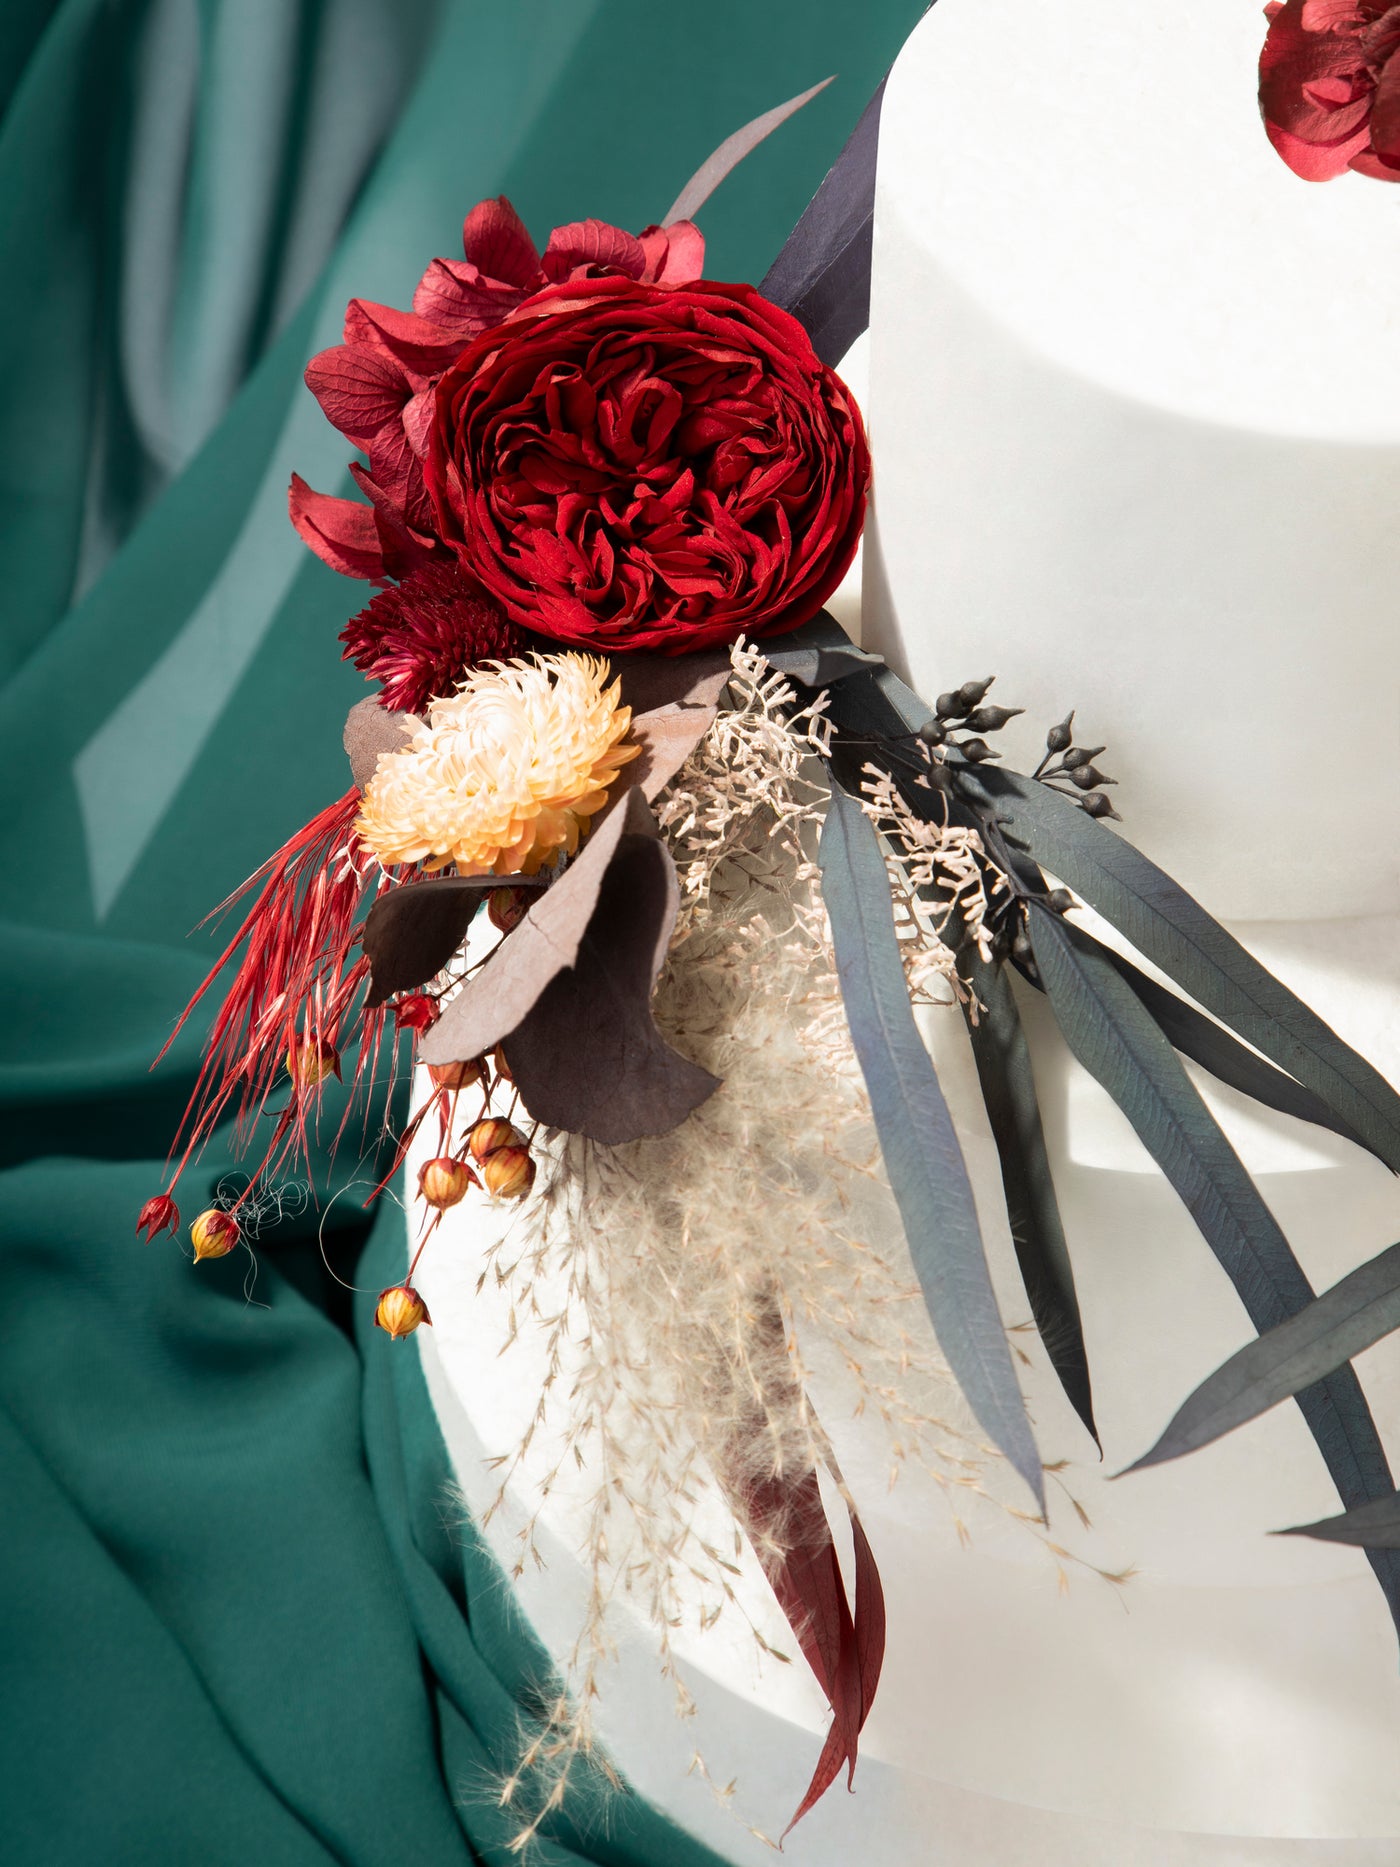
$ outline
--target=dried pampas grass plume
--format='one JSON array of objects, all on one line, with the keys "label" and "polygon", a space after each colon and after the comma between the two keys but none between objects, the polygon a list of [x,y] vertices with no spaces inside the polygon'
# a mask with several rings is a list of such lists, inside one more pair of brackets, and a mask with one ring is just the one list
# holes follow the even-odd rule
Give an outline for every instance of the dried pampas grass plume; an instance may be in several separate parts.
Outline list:
[{"label": "dried pampas grass plume", "polygon": [[[625,1594],[649,1619],[682,1716],[691,1704],[672,1649],[673,1629],[743,1614],[733,1537],[713,1535],[716,1479],[730,1501],[819,1464],[830,1452],[809,1400],[803,1342],[835,1350],[863,1409],[885,1423],[892,1476],[910,1459],[958,1496],[979,1491],[993,1462],[937,1354],[878,1152],[863,1082],[849,1040],[813,852],[828,787],[816,755],[829,750],[821,699],[806,709],[757,651],[739,643],[721,714],[657,805],[681,880],[681,912],[653,1011],[677,1048],[723,1079],[723,1088],[671,1134],[610,1148],[559,1133],[548,1138],[537,1195],[495,1252],[486,1274],[510,1293],[513,1316],[546,1332],[550,1375],[527,1439],[496,1461],[502,1483],[493,1512],[537,1440],[549,1438],[553,1468],[531,1484],[539,1496],[577,1466],[588,1484],[586,1559],[594,1574],[590,1605],[557,1700],[502,1793],[523,1811],[517,1846],[527,1849],[575,1769],[600,1762],[593,1708],[612,1650],[609,1610]],[[893,796],[876,789],[867,806],[912,868],[893,866],[910,975],[945,1005],[960,991],[950,952],[917,892],[917,850]],[[947,854],[965,920],[980,925],[973,849],[930,832],[924,854]],[[521,1531],[517,1573],[540,1557],[532,1519]]]}]

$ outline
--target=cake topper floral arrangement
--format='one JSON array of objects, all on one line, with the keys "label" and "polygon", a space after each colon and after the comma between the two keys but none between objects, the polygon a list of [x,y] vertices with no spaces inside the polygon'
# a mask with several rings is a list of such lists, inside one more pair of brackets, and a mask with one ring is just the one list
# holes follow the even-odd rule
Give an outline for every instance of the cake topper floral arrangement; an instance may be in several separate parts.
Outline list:
[{"label": "cake topper floral arrangement", "polygon": [[[694,211],[734,161],[803,98],[732,137],[661,222],[635,235],[593,219],[554,229],[541,251],[504,198],[471,209],[458,258],[433,259],[405,311],[352,299],[341,344],[312,359],[306,382],[353,448],[356,499],[290,486],[291,522],[331,568],[373,589],[343,631],[344,654],[377,685],[346,723],[352,785],[244,884],[241,921],[194,1004],[232,969],[165,1187],[139,1215],[146,1237],[180,1229],[175,1186],[217,1128],[234,1121],[257,1155],[246,1191],[202,1210],[189,1229],[196,1262],[246,1244],[259,1201],[304,1153],[330,1079],[343,1075],[384,1125],[394,1067],[411,1043],[418,1094],[375,1193],[429,1137],[417,1184],[423,1231],[403,1281],[380,1294],[375,1320],[394,1339],[431,1324],[413,1270],[446,1212],[468,1200],[518,1202],[519,1232],[494,1265],[529,1314],[545,1274],[561,1273],[568,1298],[545,1323],[557,1365],[570,1330],[588,1345],[565,1441],[580,1464],[631,1454],[645,1502],[629,1528],[664,1646],[680,1568],[709,1581],[718,1613],[733,1563],[697,1523],[701,1474],[716,1479],[832,1709],[831,1725],[796,1821],[855,1758],[885,1650],[885,1613],[876,1561],[806,1391],[803,1342],[833,1343],[902,1446],[922,1441],[949,1484],[972,1482],[989,1447],[1024,1481],[1043,1520],[1045,1479],[989,1274],[966,1164],[913,1007],[937,1001],[964,1022],[996,1147],[1027,1302],[1069,1404],[1095,1435],[1090,1369],[1020,1012],[1026,994],[1045,996],[1071,1051],[1118,1102],[1230,1277],[1261,1337],[1191,1395],[1144,1462],[1179,1456],[1295,1394],[1347,1511],[1307,1532],[1366,1545],[1393,1614],[1400,1617],[1400,1505],[1351,1357],[1395,1324],[1400,1246],[1316,1299],[1291,1247],[1182,1066],[1183,1056],[1265,1105],[1338,1131],[1400,1171],[1400,1096],[1117,831],[1101,747],[1077,743],[1073,713],[1047,731],[1042,760],[1025,776],[1000,762],[995,737],[1014,715],[976,678],[924,702],[824,612],[859,544],[871,469],[860,413],[833,366],[866,323],[877,97],[761,287],[708,280]],[[1387,62],[1395,8],[1292,0],[1272,13],[1264,95],[1271,136],[1294,167],[1388,164]],[[593,1751],[588,1654],[526,1750],[512,1794],[535,1766]],[[849,1590],[821,1494],[820,1473],[850,1513],[854,1552]],[[1091,907],[1173,990],[1082,924]],[[932,1365],[907,1317],[920,1298],[946,1369]],[[961,1391],[965,1428],[938,1419],[939,1380]],[[842,1165],[869,1191],[866,1210],[830,1189]],[[531,1835],[563,1794],[566,1767],[521,1833]],[[605,1500],[594,1541],[616,1539]]]}]

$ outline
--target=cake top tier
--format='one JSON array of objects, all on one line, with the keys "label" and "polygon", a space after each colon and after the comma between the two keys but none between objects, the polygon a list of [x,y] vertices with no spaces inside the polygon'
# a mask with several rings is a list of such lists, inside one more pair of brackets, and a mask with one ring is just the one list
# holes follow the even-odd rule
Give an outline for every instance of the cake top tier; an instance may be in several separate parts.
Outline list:
[{"label": "cake top tier", "polygon": [[959,286],[1025,341],[1063,367],[1125,395],[1192,417],[1262,433],[1362,443],[1400,440],[1400,188],[1350,174],[1323,186],[1299,180],[1268,144],[1257,107],[1258,62],[1267,24],[1254,0],[1033,0],[940,0],[904,49],[890,86],[919,107],[887,110],[881,177]]}]

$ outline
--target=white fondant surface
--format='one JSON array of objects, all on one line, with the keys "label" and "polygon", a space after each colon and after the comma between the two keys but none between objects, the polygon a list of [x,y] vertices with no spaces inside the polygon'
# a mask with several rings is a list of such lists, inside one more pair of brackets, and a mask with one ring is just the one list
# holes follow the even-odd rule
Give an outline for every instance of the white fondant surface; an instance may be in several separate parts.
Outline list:
[{"label": "white fondant surface", "polygon": [[[1077,704],[1083,739],[1108,741],[1127,831],[1394,1080],[1400,1080],[1400,654],[1393,622],[1400,593],[1400,191],[1353,179],[1310,191],[1267,148],[1252,100],[1263,22],[1255,5],[1186,0],[1169,9],[1113,0],[940,0],[901,56],[884,103],[868,412],[879,488],[865,560],[865,632],[927,694],[990,671],[1035,724],[1006,736],[1023,764],[1049,722]],[[889,1492],[880,1433],[853,1417],[838,1373],[819,1367],[814,1397],[860,1505],[889,1593],[891,1643],[852,1798],[833,1790],[787,1843],[790,1855],[816,1867],[1391,1867],[1400,1856],[1400,1668],[1388,1613],[1362,1553],[1266,1534],[1339,1508],[1309,1435],[1288,1406],[1177,1465],[1117,1480],[1196,1382],[1251,1333],[1227,1280],[1121,1117],[1032,1006],[1032,1049],[1082,1303],[1106,1458],[1100,1466],[1029,1335],[1026,1387],[1042,1449],[1092,1519],[1088,1530],[1052,1483],[1052,1532],[1079,1557],[1139,1573],[1121,1590],[1074,1569],[1065,1595],[1042,1551],[987,1509],[962,1547],[944,1498],[910,1472]],[[676,1637],[699,1709],[688,1727],[674,1720],[645,1623],[624,1613],[603,1728],[633,1783],[734,1862],[772,1860],[686,1771],[696,1746],[750,1819],[776,1834],[804,1789],[825,1723],[820,1696],[801,1668],[774,1665],[725,1625]],[[478,1272],[503,1210],[470,1201],[451,1215],[419,1271],[435,1326],[416,1337],[466,1498],[480,1512],[496,1489],[485,1461],[517,1440],[540,1395],[539,1350],[527,1333],[501,1358],[507,1317]],[[1323,1132],[1261,1110],[1196,1077],[1319,1288],[1400,1236],[1396,1183],[1378,1164]],[[927,1028],[972,1171],[1005,1315],[1025,1318],[989,1134],[957,1021],[935,1018]],[[549,1568],[521,1579],[523,1603],[556,1655],[573,1641],[585,1595],[578,1496],[557,1486],[543,1505]],[[1400,1343],[1387,1341],[1358,1364],[1394,1460],[1400,1453]],[[488,1532],[507,1566],[550,1454],[543,1442]],[[750,1613],[779,1646],[784,1626],[752,1562],[739,1584]]]},{"label": "white fondant surface", "polygon": [[[1400,191],[1352,175],[1322,187],[1299,182],[1267,145],[1255,104],[1261,11],[1244,0],[1181,0],[1171,8],[1106,0],[939,0],[900,54],[883,105],[875,238],[870,413],[877,476],[876,523],[867,539],[866,636],[926,692],[996,672],[999,698],[1047,724],[1071,707],[1130,801],[1132,837],[1223,916],[1245,919],[1400,913],[1400,526]],[[1028,752],[1035,736],[1024,726],[1009,742]]]}]

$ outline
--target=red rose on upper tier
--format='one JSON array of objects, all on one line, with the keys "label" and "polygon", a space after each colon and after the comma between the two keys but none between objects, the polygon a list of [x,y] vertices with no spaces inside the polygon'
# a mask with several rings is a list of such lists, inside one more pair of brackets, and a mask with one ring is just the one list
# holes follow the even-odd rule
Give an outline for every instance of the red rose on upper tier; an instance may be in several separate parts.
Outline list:
[{"label": "red rose on upper tier", "polygon": [[655,648],[678,653],[793,628],[819,610],[852,561],[863,519],[870,460],[860,416],[843,383],[816,357],[803,326],[750,287],[702,281],[665,288],[614,278],[555,288],[465,350],[437,385],[425,466],[438,534],[515,622],[558,640],[608,650]]},{"label": "red rose on upper tier", "polygon": [[1329,180],[1349,168],[1378,179],[1400,182],[1400,6],[1387,0],[1289,0],[1265,8],[1270,25],[1260,63],[1260,103],[1269,139],[1292,170],[1307,181]]},{"label": "red rose on upper tier", "polygon": [[634,236],[605,222],[590,219],[553,229],[542,256],[508,200],[483,201],[468,214],[463,229],[464,260],[434,259],[415,290],[412,313],[356,298],[347,307],[342,344],[320,353],[307,367],[306,380],[333,425],[368,456],[369,466],[353,465],[350,470],[369,503],[317,493],[294,474],[290,494],[291,519],[304,540],[325,562],[346,575],[379,582],[400,577],[434,557],[452,561],[435,532],[421,466],[436,381],[473,339],[511,317],[536,294],[565,282],[609,278],[670,285],[700,277],[705,247],[698,229],[686,219]]}]

